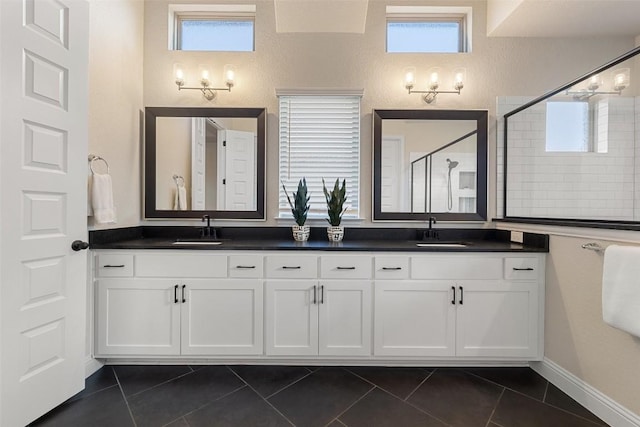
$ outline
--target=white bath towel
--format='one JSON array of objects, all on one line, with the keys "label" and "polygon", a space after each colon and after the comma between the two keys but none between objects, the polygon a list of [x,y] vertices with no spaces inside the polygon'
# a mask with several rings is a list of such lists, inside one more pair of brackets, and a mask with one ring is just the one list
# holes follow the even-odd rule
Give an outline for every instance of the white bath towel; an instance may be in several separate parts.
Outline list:
[{"label": "white bath towel", "polygon": [[92,178],[91,193],[91,199],[94,219],[96,223],[116,223],[116,213],[113,199],[112,180],[110,174],[93,174]]},{"label": "white bath towel", "polygon": [[174,203],[173,210],[187,210],[187,195],[186,188],[182,185],[178,185],[175,192]]},{"label": "white bath towel", "polygon": [[603,274],[602,299],[603,309],[603,318],[605,322],[617,328],[636,336],[640,338],[640,246],[623,246],[611,245],[605,250]]}]

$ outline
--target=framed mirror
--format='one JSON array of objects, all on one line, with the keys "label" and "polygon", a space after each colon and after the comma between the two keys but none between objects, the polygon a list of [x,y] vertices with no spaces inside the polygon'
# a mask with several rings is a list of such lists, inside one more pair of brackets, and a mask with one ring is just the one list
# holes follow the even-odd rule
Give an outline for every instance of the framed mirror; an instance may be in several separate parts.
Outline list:
[{"label": "framed mirror", "polygon": [[265,172],[266,110],[262,108],[193,108],[147,107],[145,111],[145,218],[200,218],[207,213],[213,219],[265,219]]},{"label": "framed mirror", "polygon": [[483,110],[373,110],[373,141],[374,145],[373,176],[373,220],[404,221],[426,221],[431,215],[442,221],[477,221],[486,219],[487,203],[487,128],[488,112]]}]

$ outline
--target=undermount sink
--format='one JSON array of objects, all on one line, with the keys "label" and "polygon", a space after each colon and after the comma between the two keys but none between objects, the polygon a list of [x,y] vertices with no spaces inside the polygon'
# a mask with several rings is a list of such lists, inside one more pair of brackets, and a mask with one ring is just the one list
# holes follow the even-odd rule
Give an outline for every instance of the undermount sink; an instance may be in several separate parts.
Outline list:
[{"label": "undermount sink", "polygon": [[427,247],[452,248],[463,248],[469,246],[469,244],[464,242],[421,242],[416,244],[417,247]]},{"label": "undermount sink", "polygon": [[220,240],[210,240],[201,238],[197,238],[195,239],[178,239],[171,244],[176,245],[220,245],[224,242]]}]

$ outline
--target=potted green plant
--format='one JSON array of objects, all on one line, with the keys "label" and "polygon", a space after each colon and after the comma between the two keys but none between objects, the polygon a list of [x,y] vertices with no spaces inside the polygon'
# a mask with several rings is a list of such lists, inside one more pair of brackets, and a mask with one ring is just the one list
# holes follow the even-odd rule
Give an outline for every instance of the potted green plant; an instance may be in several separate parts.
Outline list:
[{"label": "potted green plant", "polygon": [[340,225],[341,223],[342,216],[346,210],[344,204],[346,200],[346,180],[343,179],[342,186],[340,186],[339,177],[335,182],[334,186],[331,192],[327,190],[324,179],[322,179],[323,187],[323,191],[326,199],[328,216],[327,220],[330,225],[327,229],[327,233],[329,241],[334,242],[341,242],[344,236],[344,227]]},{"label": "potted green plant", "polygon": [[293,193],[293,203],[283,182],[282,185],[284,191],[291,209],[294,219],[297,225],[292,226],[292,232],[295,241],[307,241],[310,234],[310,227],[305,224],[310,206],[309,203],[310,197],[308,194],[306,180],[304,177],[298,183],[297,191]]}]

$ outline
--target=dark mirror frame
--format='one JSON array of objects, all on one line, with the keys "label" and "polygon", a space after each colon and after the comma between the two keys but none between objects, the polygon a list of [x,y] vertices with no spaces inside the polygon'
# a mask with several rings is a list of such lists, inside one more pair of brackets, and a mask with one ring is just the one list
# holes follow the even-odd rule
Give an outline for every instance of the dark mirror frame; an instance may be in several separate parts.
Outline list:
[{"label": "dark mirror frame", "polygon": [[[265,177],[266,121],[267,113],[265,108],[205,108],[183,107],[145,107],[145,142],[144,169],[145,183],[144,208],[145,218],[166,219],[191,218],[200,218],[204,215],[208,215],[213,219],[265,219]],[[188,210],[184,211],[170,210],[156,210],[156,121],[157,117],[209,117],[232,118],[257,118],[257,145],[256,149],[257,161],[256,180],[257,184],[256,193],[256,210],[250,211]]]},{"label": "dark mirror frame", "polygon": [[[375,109],[373,115],[373,221],[427,221],[430,216],[435,216],[438,220],[447,221],[485,221],[487,216],[487,171],[488,149],[487,141],[488,117],[488,111],[484,110],[385,110]],[[398,120],[475,120],[477,125],[477,142],[476,213],[459,213],[437,212],[416,213],[408,212],[382,212],[381,208],[382,202],[382,179],[381,172],[382,158],[381,154],[382,144],[382,120]]]}]

